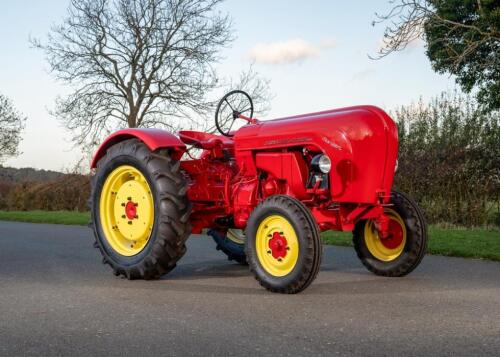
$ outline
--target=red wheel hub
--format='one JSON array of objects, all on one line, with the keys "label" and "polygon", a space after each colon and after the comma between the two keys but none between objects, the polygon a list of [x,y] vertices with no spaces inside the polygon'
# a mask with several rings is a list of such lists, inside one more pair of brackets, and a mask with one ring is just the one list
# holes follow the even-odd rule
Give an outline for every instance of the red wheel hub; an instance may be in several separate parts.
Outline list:
[{"label": "red wheel hub", "polygon": [[285,237],[279,233],[278,232],[274,232],[272,238],[270,239],[268,244],[271,251],[272,256],[276,259],[284,258],[286,256],[287,252],[287,241]]},{"label": "red wheel hub", "polygon": [[137,215],[137,211],[136,204],[131,201],[128,201],[125,206],[125,212],[126,216],[129,220],[133,220]]},{"label": "red wheel hub", "polygon": [[391,249],[395,249],[399,247],[403,241],[403,233],[404,235],[403,229],[401,225],[398,221],[391,219],[389,222],[388,230],[389,234],[387,238],[382,238],[380,239],[382,243],[386,248]]}]

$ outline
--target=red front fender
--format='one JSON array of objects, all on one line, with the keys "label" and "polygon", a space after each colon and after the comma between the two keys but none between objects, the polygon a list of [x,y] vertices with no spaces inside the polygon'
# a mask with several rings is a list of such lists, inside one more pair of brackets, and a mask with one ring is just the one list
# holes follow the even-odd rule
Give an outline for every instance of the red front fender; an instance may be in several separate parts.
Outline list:
[{"label": "red front fender", "polygon": [[177,160],[179,160],[187,148],[183,142],[174,135],[163,130],[157,129],[134,129],[126,129],[118,131],[110,135],[101,145],[94,156],[91,164],[91,168],[95,168],[97,163],[106,152],[108,148],[117,143],[128,139],[135,138],[140,140],[152,151],[162,148],[171,148],[174,150],[173,157]]}]

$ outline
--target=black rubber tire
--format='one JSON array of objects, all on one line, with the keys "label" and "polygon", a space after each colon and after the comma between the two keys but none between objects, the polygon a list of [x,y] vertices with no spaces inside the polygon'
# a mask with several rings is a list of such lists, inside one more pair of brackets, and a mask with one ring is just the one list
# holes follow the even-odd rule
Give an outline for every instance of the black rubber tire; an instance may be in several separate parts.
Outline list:
[{"label": "black rubber tire", "polygon": [[382,261],[374,257],[369,251],[366,245],[364,237],[364,228],[366,221],[361,221],[356,224],[353,234],[353,239],[354,247],[358,257],[367,269],[377,275],[389,277],[399,277],[407,275],[415,269],[421,262],[425,254],[427,247],[427,225],[423,213],[415,201],[404,194],[396,191],[392,191],[391,196],[392,209],[396,211],[401,217],[405,223],[407,235],[406,242],[404,249],[400,256],[394,260],[389,262]]},{"label": "black rubber tire", "polygon": [[[289,196],[280,195],[276,195],[268,198],[258,205],[253,211],[247,224],[246,233],[246,242],[245,249],[250,270],[254,275],[256,279],[263,287],[272,292],[292,294],[301,292],[313,282],[319,272],[322,256],[322,246],[319,229],[309,209],[299,201]],[[297,263],[290,273],[282,277],[273,276],[266,271],[260,263],[255,249],[256,241],[256,233],[259,226],[266,217],[275,214],[280,215],[287,219],[291,224],[296,232],[299,243],[299,253]]]},{"label": "black rubber tire", "polygon": [[228,260],[233,261],[233,260],[242,265],[247,265],[247,260],[245,252],[245,244],[238,244],[229,239],[223,232],[213,229],[212,229],[207,232],[207,235],[211,236],[217,244],[216,249],[222,251],[228,258]]},{"label": "black rubber tire", "polygon": [[[94,246],[101,252],[104,264],[109,264],[116,276],[122,275],[129,279],[156,279],[172,270],[176,266],[176,262],[184,255],[186,250],[185,243],[191,232],[189,217],[191,209],[191,205],[187,197],[187,184],[179,169],[179,163],[170,158],[167,149],[151,152],[144,143],[137,139],[130,139],[111,146],[97,164],[96,174],[92,177],[90,206],[91,210],[91,226],[94,232],[95,240]],[[142,251],[136,255],[128,257],[119,254],[109,245],[101,228],[99,209],[99,200],[104,183],[108,175],[117,167],[122,165],[129,165],[135,167],[145,176],[152,191],[154,202],[155,214],[153,227],[150,239]]]}]

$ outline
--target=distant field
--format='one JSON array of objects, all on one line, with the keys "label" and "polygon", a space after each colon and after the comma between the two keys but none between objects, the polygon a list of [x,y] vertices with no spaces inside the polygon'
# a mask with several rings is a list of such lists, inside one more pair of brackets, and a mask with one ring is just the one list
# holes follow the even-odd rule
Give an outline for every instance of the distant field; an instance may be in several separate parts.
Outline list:
[{"label": "distant field", "polygon": [[[461,228],[445,228],[438,226],[429,226],[429,241],[428,250],[429,254],[487,259],[500,261],[500,230],[496,229],[491,230],[478,228],[469,229]],[[0,220],[19,221],[25,222],[73,225],[87,225],[90,219],[89,213],[85,212],[59,211],[0,211]],[[351,232],[326,232],[322,234],[323,241],[327,244],[345,246],[352,246]]]}]

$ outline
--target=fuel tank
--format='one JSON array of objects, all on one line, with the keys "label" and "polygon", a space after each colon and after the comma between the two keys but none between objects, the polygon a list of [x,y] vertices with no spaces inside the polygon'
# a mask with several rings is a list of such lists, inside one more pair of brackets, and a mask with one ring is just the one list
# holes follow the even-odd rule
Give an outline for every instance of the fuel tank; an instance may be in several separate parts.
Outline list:
[{"label": "fuel tank", "polygon": [[312,151],[321,152],[329,156],[332,162],[332,168],[330,172],[330,191],[334,202],[375,203],[382,197],[387,202],[392,186],[397,157],[398,145],[397,127],[393,120],[380,108],[373,106],[356,106],[264,121],[254,125],[247,125],[239,129],[235,134],[235,154],[238,161],[244,161],[261,151],[275,151],[283,149],[299,149],[306,148]]}]

